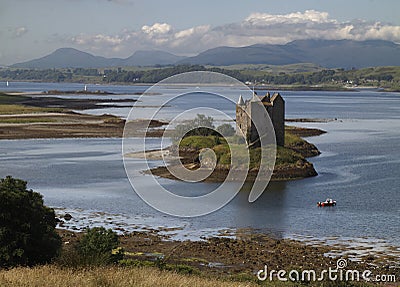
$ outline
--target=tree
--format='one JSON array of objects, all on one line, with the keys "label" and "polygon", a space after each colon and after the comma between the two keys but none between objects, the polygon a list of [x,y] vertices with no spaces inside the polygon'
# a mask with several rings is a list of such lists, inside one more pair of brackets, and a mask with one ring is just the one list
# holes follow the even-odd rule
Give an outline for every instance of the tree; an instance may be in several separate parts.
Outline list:
[{"label": "tree", "polygon": [[214,120],[212,117],[201,114],[197,114],[196,118],[193,119],[184,124],[180,124],[176,126],[174,133],[172,137],[174,141],[180,140],[181,138],[189,136],[202,136],[217,135],[219,134],[215,131]]},{"label": "tree", "polygon": [[105,265],[113,262],[117,262],[123,255],[122,250],[118,250],[113,253],[113,250],[116,250],[119,245],[119,239],[117,233],[110,229],[106,229],[103,227],[95,227],[93,228],[89,228],[78,244],[78,252],[80,256],[82,256],[84,263],[90,265]]},{"label": "tree", "polygon": [[235,133],[235,129],[229,124],[223,124],[219,126],[218,125],[217,130],[222,136],[227,137],[233,136]]},{"label": "tree", "polygon": [[55,230],[56,223],[54,210],[44,205],[42,195],[26,188],[27,183],[25,181],[8,176],[0,181],[0,267],[9,267],[19,265],[26,265],[31,266],[37,264],[50,262],[59,253],[61,246],[61,240]]}]

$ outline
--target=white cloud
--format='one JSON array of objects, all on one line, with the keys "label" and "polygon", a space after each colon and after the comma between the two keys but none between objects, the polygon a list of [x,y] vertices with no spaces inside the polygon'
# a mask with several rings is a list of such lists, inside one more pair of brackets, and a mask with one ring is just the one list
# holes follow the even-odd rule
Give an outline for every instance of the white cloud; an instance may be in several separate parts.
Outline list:
[{"label": "white cloud", "polygon": [[16,37],[20,37],[27,33],[28,31],[29,30],[25,27],[17,27],[15,30],[15,35]]},{"label": "white cloud", "polygon": [[361,37],[361,39],[383,39],[392,41],[397,42],[399,42],[400,38],[400,26],[382,25],[382,24],[378,22],[373,24],[366,27],[366,30],[364,34],[360,35],[365,37]]},{"label": "white cloud", "polygon": [[251,25],[261,25],[266,26],[275,24],[302,23],[325,23],[334,22],[334,20],[330,20],[327,12],[321,12],[313,10],[307,10],[303,13],[299,12],[281,15],[276,15],[264,13],[254,13],[245,19],[245,22],[247,22]]},{"label": "white cloud", "polygon": [[153,36],[162,34],[166,34],[172,31],[172,29],[171,25],[164,23],[155,23],[154,25],[150,26],[148,26],[146,25],[142,27],[142,31],[146,34]]},{"label": "white cloud", "polygon": [[95,52],[104,54],[108,56],[115,56],[112,52],[121,52],[122,49],[125,43],[129,40],[130,36],[129,34],[125,35],[119,35],[113,36],[100,34],[92,35],[80,34],[71,38],[70,42],[78,46],[83,47],[92,51]]},{"label": "white cloud", "polygon": [[306,39],[351,39],[355,40],[378,39],[400,42],[400,26],[395,26],[378,22],[369,22],[360,20],[341,22],[330,17],[328,13],[312,10],[279,15],[263,13],[253,13],[240,22],[223,25],[212,28],[208,25],[199,26],[178,30],[167,23],[156,23],[144,26],[139,30],[124,30],[116,35],[109,35],[101,34],[91,35],[81,34],[71,38],[70,42],[81,48],[100,52],[105,56],[127,56],[140,49],[159,49],[181,54],[194,54],[218,46],[244,46],[261,43],[282,44],[295,40]]},{"label": "white cloud", "polygon": [[6,31],[7,31],[7,35],[12,38],[18,38],[24,36],[28,31],[28,30],[25,26],[21,26],[19,27],[8,27]]}]

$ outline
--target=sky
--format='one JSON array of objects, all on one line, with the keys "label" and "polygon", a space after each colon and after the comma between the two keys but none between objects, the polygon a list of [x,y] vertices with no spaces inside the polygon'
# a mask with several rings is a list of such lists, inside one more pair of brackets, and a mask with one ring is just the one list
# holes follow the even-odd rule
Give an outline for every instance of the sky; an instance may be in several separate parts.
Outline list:
[{"label": "sky", "polygon": [[378,39],[400,43],[400,0],[245,0],[157,0],[0,0],[0,65],[8,65],[44,56],[61,47],[72,47],[96,55],[108,57],[128,57],[138,50],[163,50],[179,55],[194,55],[207,49],[222,46],[244,46],[261,43],[281,44],[300,39],[350,39],[355,40]]}]

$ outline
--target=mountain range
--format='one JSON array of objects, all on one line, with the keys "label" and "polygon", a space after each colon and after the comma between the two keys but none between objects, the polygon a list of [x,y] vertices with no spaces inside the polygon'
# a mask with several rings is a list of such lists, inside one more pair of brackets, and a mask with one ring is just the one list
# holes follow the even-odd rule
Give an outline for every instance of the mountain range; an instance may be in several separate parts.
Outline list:
[{"label": "mountain range", "polygon": [[173,64],[185,58],[185,57],[174,55],[170,53],[162,51],[136,51],[134,54],[127,58],[107,58],[99,56],[95,56],[89,53],[72,48],[61,48],[48,55],[41,58],[35,59],[25,62],[15,64],[10,67],[19,68],[35,68],[39,69],[54,68],[98,68],[111,67],[134,66],[144,66],[167,65]]},{"label": "mountain range", "polygon": [[377,40],[358,41],[348,40],[297,40],[283,45],[259,44],[242,47],[219,47],[207,50],[193,57],[178,56],[164,51],[138,51],[128,58],[108,58],[97,56],[71,48],[62,48],[44,57],[25,62],[12,65],[12,67],[27,68],[89,68],[135,66],[174,65],[183,64],[197,64],[202,65],[225,66],[237,64],[260,64],[281,65],[301,63],[313,63],[328,68],[359,68],[377,66],[400,66],[400,45],[389,41]]}]

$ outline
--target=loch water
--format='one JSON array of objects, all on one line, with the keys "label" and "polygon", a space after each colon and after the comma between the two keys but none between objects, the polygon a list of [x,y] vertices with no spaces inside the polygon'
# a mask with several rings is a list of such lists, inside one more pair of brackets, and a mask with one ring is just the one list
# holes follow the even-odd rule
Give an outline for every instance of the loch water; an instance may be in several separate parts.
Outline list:
[{"label": "loch water", "polygon": [[[43,194],[45,203],[60,210],[65,210],[88,216],[74,224],[89,225],[100,224],[95,215],[107,215],[102,220],[117,221],[126,228],[146,226],[153,228],[161,227],[176,228],[182,231],[183,236],[198,236],[210,234],[216,230],[250,228],[280,237],[308,236],[318,238],[332,237],[383,240],[400,248],[400,94],[368,90],[360,90],[356,92],[290,91],[281,92],[286,102],[286,118],[300,118],[329,119],[325,122],[287,123],[292,125],[323,129],[328,133],[306,139],[316,145],[321,152],[320,156],[310,158],[319,176],[294,181],[273,182],[256,202],[248,203],[246,191],[241,192],[226,206],[211,214],[194,218],[183,218],[168,216],[147,205],[132,189],[125,172],[121,152],[121,139],[115,138],[77,139],[50,139],[0,140],[0,177],[11,175],[28,181],[29,187]],[[81,84],[12,83],[0,90],[36,91],[49,90],[71,90],[82,89]],[[216,183],[185,183],[164,179],[159,180],[164,186],[182,194],[195,190],[202,193],[215,189]],[[134,93],[146,90],[146,86],[102,86],[96,88],[124,95],[111,95],[110,98],[139,98]],[[231,113],[233,105],[215,102],[206,95],[198,94],[190,100],[193,105],[210,104]],[[100,105],[98,110],[84,111],[95,114],[112,113],[123,116],[130,111],[126,108],[102,109]],[[328,197],[338,200],[335,208],[318,208],[315,203]],[[158,148],[161,139],[148,139],[148,148]],[[185,109],[184,105],[179,103],[171,109]],[[153,161],[149,164],[156,167],[159,162]],[[105,97],[91,95],[87,97]]]}]

